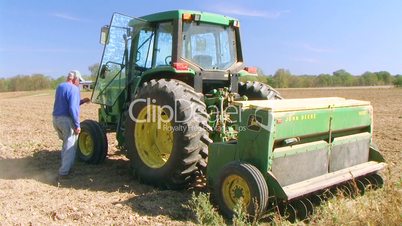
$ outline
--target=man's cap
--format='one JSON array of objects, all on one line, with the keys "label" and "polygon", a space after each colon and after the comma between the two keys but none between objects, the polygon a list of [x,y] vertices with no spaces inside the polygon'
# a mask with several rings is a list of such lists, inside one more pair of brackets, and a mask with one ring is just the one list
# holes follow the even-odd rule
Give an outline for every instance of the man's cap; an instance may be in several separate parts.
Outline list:
[{"label": "man's cap", "polygon": [[83,80],[81,74],[78,70],[73,70],[68,73],[68,77],[70,77],[71,75],[72,79],[74,78],[78,78],[80,82],[81,81]]}]

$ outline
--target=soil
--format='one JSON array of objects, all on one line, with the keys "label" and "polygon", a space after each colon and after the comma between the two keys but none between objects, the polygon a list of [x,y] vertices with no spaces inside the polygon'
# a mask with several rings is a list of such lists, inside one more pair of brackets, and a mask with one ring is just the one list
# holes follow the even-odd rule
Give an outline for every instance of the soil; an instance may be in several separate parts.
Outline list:
[{"label": "soil", "polygon": [[[77,161],[72,178],[63,181],[59,184],[54,183],[60,161],[60,153],[61,143],[53,129],[51,113],[53,107],[54,91],[36,91],[30,92],[0,93],[0,225],[21,224],[45,225],[54,224],[82,224],[101,225],[107,224],[142,225],[189,225],[196,224],[194,212],[187,206],[193,190],[181,191],[160,190],[143,184],[131,177],[129,171],[129,163],[123,152],[116,148],[117,143],[113,134],[108,134],[109,148],[108,156],[104,164],[98,165],[88,165]],[[343,88],[341,89],[289,89],[279,90],[284,98],[326,97],[335,96],[370,101],[374,108],[374,140],[385,157],[389,166],[389,181],[396,181],[401,180],[402,170],[402,111],[402,89],[391,88],[351,89]],[[97,104],[86,104],[81,106],[81,120],[88,119],[97,119]],[[83,92],[81,97],[90,97],[91,93]]]}]

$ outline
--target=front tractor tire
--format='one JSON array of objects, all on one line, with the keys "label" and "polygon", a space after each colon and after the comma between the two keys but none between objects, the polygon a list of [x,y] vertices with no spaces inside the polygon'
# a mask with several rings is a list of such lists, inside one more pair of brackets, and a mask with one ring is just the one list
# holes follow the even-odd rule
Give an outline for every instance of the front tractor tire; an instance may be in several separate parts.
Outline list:
[{"label": "front tractor tire", "polygon": [[152,80],[144,84],[138,92],[129,109],[129,116],[126,123],[126,140],[128,153],[131,163],[131,167],[135,176],[139,178],[141,182],[162,188],[175,189],[181,189],[188,186],[195,172],[199,171],[200,162],[206,162],[201,153],[207,152],[208,144],[212,142],[209,138],[207,130],[208,128],[208,115],[206,112],[206,107],[202,99],[202,94],[196,93],[193,88],[182,82],[175,80],[170,80],[162,79],[160,80]]},{"label": "front tractor tire", "polygon": [[266,84],[260,82],[254,81],[255,82],[249,81],[245,82],[239,82],[238,87],[238,91],[241,96],[245,95],[246,96],[247,96],[249,100],[268,100],[283,99],[277,90],[274,89],[270,86]]},{"label": "front tractor tire", "polygon": [[224,216],[230,219],[234,217],[236,204],[241,201],[245,211],[250,216],[258,216],[266,209],[268,202],[268,187],[264,178],[260,171],[255,166],[245,163],[235,161],[237,162],[232,162],[223,167],[214,186],[214,196],[220,210]]},{"label": "front tractor tire", "polygon": [[80,124],[81,130],[78,139],[78,157],[80,161],[91,164],[98,164],[104,162],[107,154],[108,144],[106,134],[104,130],[101,125],[97,122],[92,120],[85,120]]}]

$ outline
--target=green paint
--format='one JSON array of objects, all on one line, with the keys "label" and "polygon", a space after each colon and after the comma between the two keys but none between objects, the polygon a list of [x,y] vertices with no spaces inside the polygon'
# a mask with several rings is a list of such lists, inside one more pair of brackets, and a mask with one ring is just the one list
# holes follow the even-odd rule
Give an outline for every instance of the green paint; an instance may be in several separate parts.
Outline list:
[{"label": "green paint", "polygon": [[217,180],[221,168],[230,162],[237,160],[236,155],[236,150],[238,146],[238,145],[234,144],[230,144],[221,142],[217,142],[209,145],[209,153],[208,157],[209,161],[207,169],[208,186],[212,187]]},{"label": "green paint", "polygon": [[200,19],[201,22],[211,23],[225,25],[225,26],[229,26],[232,20],[237,20],[237,19],[217,14],[205,12],[186,10],[174,10],[172,11],[162,12],[149,15],[141,17],[141,18],[150,22],[156,22],[172,20],[177,19],[182,19],[182,15],[185,14],[198,14],[201,16]]},{"label": "green paint", "polygon": [[[333,146],[348,143],[353,143],[371,138],[372,109],[368,102],[353,103],[333,98],[327,99],[321,99],[322,105],[317,104],[313,107],[306,107],[300,110],[300,104],[289,100],[283,102],[287,107],[271,105],[269,101],[255,102],[235,102],[240,114],[237,128],[241,128],[238,135],[238,139],[235,145],[222,142],[210,145],[209,155],[214,157],[209,158],[208,169],[208,181],[216,181],[218,173],[229,161],[237,161],[246,162],[255,166],[263,173],[271,193],[278,198],[287,200],[287,195],[271,171],[273,161],[278,158],[284,159],[298,156],[308,152],[314,156],[314,152],[326,150],[329,156]],[[369,153],[370,160],[380,162],[384,161],[380,153],[371,146]],[[289,138],[300,140],[296,145],[287,145],[284,141]],[[255,126],[255,120],[250,120],[250,117],[258,119],[261,127]],[[298,164],[298,162],[291,162],[288,164]],[[335,143],[331,141],[337,136]]]}]

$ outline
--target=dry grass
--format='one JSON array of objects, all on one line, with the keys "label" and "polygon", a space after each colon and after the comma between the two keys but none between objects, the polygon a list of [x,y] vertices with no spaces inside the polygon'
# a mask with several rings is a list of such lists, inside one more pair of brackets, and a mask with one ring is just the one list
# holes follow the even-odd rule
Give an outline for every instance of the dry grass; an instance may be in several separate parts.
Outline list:
[{"label": "dry grass", "polygon": [[363,196],[359,196],[353,199],[340,196],[335,197],[327,202],[317,210],[316,214],[311,217],[310,223],[321,225],[325,224],[326,225],[401,225],[402,221],[402,190],[400,182],[396,184],[392,183],[386,184],[384,188],[367,192]]}]

